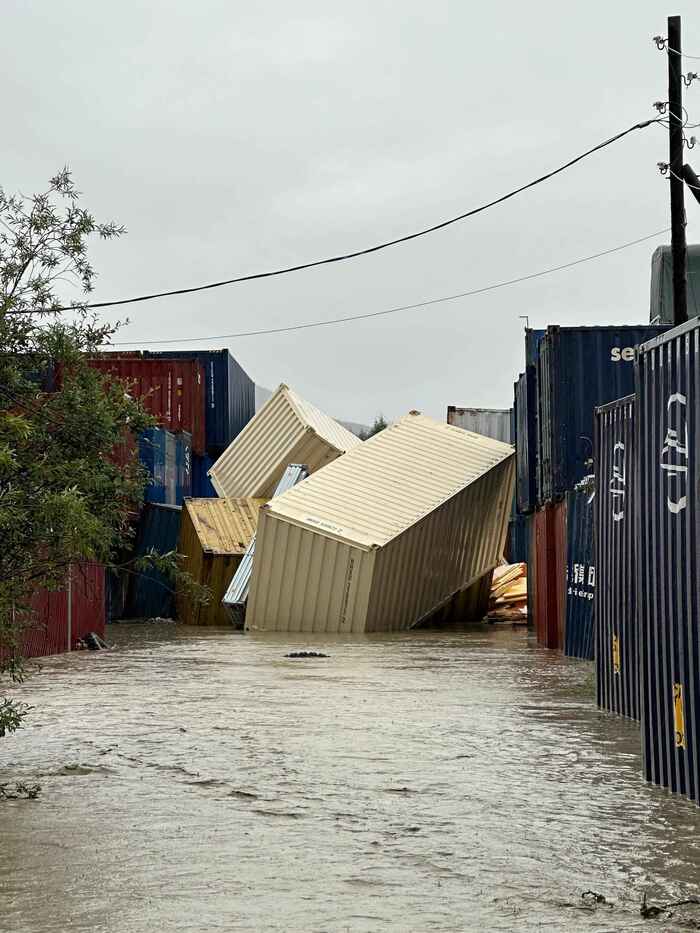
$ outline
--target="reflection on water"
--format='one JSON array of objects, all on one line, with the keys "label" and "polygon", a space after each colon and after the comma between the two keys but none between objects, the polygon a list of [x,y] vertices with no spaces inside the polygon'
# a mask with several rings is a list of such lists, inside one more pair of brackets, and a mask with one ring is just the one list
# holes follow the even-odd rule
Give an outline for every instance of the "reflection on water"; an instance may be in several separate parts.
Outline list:
[{"label": "reflection on water", "polygon": [[[298,931],[623,930],[649,928],[638,913],[643,891],[654,902],[698,894],[700,810],[641,781],[638,728],[595,710],[592,666],[540,650],[525,633],[483,628],[450,633],[430,631],[357,639],[244,636],[225,630],[196,630],[174,625],[119,625],[108,631],[114,650],[52,658],[17,693],[37,708],[27,729],[1,744],[0,780],[41,780],[41,799],[0,804],[0,927],[18,933],[261,930]],[[328,659],[285,660],[287,651],[307,647],[326,652]],[[589,908],[580,895],[588,889],[604,894],[609,904]]]}]

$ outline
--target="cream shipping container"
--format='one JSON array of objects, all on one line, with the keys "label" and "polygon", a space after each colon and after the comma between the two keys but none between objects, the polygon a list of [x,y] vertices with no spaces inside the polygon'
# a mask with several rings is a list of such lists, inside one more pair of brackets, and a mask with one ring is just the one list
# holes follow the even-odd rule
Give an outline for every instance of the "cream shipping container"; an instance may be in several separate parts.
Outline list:
[{"label": "cream shipping container", "polygon": [[279,481],[290,463],[303,463],[313,473],[363,442],[336,421],[302,398],[286,385],[281,385],[233,441],[208,472],[217,494],[223,497],[242,497],[271,498]]},{"label": "cream shipping container", "polygon": [[514,485],[514,450],[510,445],[412,413],[350,451],[261,509],[246,621],[246,629],[317,633],[353,633],[409,629],[497,565],[503,552]]}]

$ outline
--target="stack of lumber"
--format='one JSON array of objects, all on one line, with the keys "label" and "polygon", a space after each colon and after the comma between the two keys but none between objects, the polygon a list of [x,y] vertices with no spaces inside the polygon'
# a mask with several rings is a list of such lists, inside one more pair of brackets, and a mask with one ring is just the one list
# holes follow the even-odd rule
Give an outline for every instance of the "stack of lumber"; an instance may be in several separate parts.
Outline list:
[{"label": "stack of lumber", "polygon": [[523,563],[501,565],[494,570],[493,579],[490,596],[488,620],[495,622],[514,622],[527,623],[527,565]]}]

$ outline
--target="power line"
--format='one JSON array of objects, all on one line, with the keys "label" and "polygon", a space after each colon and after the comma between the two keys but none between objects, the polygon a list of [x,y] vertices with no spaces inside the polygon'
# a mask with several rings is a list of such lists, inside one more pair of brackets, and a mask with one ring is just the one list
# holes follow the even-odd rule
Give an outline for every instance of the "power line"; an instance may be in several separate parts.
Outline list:
[{"label": "power line", "polygon": [[679,51],[669,46],[666,46],[669,52],[673,52],[675,54],[687,59],[696,60],[700,60],[700,56],[691,55],[687,53]]},{"label": "power line", "polygon": [[159,345],[177,343],[188,343],[267,335],[340,324],[360,320],[369,319],[447,302],[488,292],[561,271],[592,260],[603,257],[654,238],[668,232],[670,227],[617,246],[561,265],[468,291],[383,310],[328,320],[302,323],[283,327],[212,336],[147,340],[120,341],[105,346]]},{"label": "power line", "polygon": [[[506,201],[527,190],[561,173],[589,156],[619,140],[633,132],[659,122],[659,118],[653,118],[634,125],[573,158],[561,166],[483,205],[415,232],[365,248],[348,253],[269,271],[251,274],[197,286],[147,294],[135,297],[101,302],[88,303],[85,307],[95,309],[142,302],[164,297],[188,294],[243,282],[283,275],[319,266],[345,261],[382,250],[429,234],[473,216]],[[74,310],[74,306],[65,306],[53,310],[60,311]]]}]

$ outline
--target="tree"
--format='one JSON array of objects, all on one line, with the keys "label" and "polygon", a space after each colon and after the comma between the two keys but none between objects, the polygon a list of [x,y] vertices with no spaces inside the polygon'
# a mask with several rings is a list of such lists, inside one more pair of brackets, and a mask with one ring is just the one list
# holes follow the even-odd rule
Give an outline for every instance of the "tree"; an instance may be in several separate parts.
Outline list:
[{"label": "tree", "polygon": [[[133,455],[121,466],[114,462],[113,451],[122,443],[132,447],[135,436],[153,422],[141,404],[89,366],[85,358],[103,346],[119,326],[102,324],[85,306],[96,276],[87,258],[87,241],[92,235],[111,240],[125,231],[114,223],[99,223],[79,205],[79,195],[66,168],[52,179],[47,192],[29,197],[8,195],[0,188],[0,542],[0,674],[21,680],[24,669],[20,650],[22,631],[31,621],[29,602],[36,589],[63,585],[69,565],[84,559],[109,563],[130,538],[129,512],[142,501],[146,475]],[[26,709],[0,698],[0,736],[19,727]],[[63,302],[56,290],[65,284],[77,291],[80,300]]]},{"label": "tree", "polygon": [[372,427],[367,431],[360,432],[359,437],[363,441],[377,434],[386,428],[388,425],[381,412],[375,419]]}]

